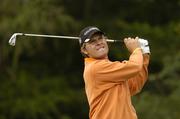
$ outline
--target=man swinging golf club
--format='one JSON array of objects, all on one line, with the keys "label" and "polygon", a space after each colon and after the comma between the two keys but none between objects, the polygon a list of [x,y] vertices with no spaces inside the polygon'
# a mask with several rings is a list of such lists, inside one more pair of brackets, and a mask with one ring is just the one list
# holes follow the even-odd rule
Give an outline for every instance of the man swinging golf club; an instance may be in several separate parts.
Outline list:
[{"label": "man swinging golf club", "polygon": [[88,101],[90,109],[89,112],[89,118],[92,119],[137,119],[136,112],[131,102],[131,97],[139,92],[140,92],[146,81],[148,77],[148,73],[149,55],[150,51],[147,40],[137,38],[125,38],[124,41],[125,44],[130,53],[129,60],[121,62],[117,61],[113,62],[108,59],[108,52],[109,50],[105,35],[101,30],[96,27],[91,27],[91,26],[83,29],[80,33],[80,40],[81,52],[85,57],[84,79],[85,83],[85,88]]}]

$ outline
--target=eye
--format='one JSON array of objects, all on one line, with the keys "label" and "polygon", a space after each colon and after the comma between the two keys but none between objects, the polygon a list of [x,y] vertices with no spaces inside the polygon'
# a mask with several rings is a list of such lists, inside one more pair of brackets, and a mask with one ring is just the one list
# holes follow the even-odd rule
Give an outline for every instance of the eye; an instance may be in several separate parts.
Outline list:
[{"label": "eye", "polygon": [[108,37],[106,36],[104,36],[104,39],[108,39]]},{"label": "eye", "polygon": [[92,44],[94,44],[98,41],[102,40],[106,40],[108,38],[106,36],[102,35],[97,35],[99,36],[92,37],[90,41],[87,43]]},{"label": "eye", "polygon": [[96,42],[97,39],[92,39],[87,43],[92,43]]}]

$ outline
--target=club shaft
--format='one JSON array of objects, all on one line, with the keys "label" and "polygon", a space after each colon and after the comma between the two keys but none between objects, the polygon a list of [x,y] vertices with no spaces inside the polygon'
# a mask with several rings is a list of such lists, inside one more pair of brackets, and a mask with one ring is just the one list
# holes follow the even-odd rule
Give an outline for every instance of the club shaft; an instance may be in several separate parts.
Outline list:
[{"label": "club shaft", "polygon": [[[45,37],[56,38],[69,39],[74,39],[79,40],[79,37],[65,36],[49,35],[45,35],[37,34],[28,34],[26,33],[22,35],[27,36],[40,37]],[[107,42],[124,42],[121,40],[119,40],[107,39]]]},{"label": "club shaft", "polygon": [[34,34],[23,34],[24,36],[28,36],[41,37],[45,37],[56,38],[69,39],[79,39],[79,37],[75,37],[67,36],[62,36],[52,35],[48,35]]},{"label": "club shaft", "polygon": [[[13,46],[15,46],[16,40],[16,36],[20,36],[18,35],[25,36],[40,37],[44,37],[55,38],[70,39],[74,39],[78,40],[81,38],[79,37],[65,36],[50,35],[35,34],[23,33],[14,33],[9,40],[9,44]],[[123,40],[116,40],[110,39],[106,39],[107,42],[113,42],[111,43],[118,42],[123,43]]]},{"label": "club shaft", "polygon": [[109,42],[113,42],[112,43],[118,42],[123,43],[125,41],[121,40],[118,40],[108,39],[105,41]]}]

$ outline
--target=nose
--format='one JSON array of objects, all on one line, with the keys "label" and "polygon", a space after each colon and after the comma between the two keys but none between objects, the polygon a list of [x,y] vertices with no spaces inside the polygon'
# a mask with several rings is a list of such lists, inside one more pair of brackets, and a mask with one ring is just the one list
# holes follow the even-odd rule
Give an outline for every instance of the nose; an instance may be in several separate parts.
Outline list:
[{"label": "nose", "polygon": [[96,40],[96,45],[101,45],[103,43],[101,39],[97,39],[99,40]]}]

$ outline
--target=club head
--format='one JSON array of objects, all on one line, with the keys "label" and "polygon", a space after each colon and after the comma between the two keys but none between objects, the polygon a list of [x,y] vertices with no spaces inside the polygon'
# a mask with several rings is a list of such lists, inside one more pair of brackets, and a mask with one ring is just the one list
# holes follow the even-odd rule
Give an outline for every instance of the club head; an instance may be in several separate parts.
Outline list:
[{"label": "club head", "polygon": [[13,46],[15,46],[16,40],[16,36],[19,35],[23,35],[23,33],[14,33],[9,40],[9,44]]}]

